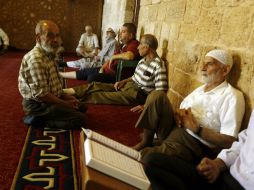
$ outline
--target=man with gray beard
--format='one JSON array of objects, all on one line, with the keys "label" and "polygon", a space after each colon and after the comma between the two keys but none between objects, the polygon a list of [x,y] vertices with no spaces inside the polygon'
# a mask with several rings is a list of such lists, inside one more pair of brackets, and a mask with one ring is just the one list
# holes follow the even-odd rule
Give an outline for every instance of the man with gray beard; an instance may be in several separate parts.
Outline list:
[{"label": "man with gray beard", "polygon": [[[185,98],[180,105],[180,108],[176,110],[175,117],[176,126],[172,124],[171,117],[173,119],[171,109],[165,109],[171,106],[166,94],[158,94],[150,104],[145,105],[144,109],[135,127],[144,128],[144,133],[143,140],[133,148],[140,150],[143,158],[152,153],[162,153],[171,156],[176,156],[188,162],[197,163],[205,156],[215,156],[223,148],[229,148],[236,139],[240,128],[245,109],[245,104],[243,94],[238,90],[233,87],[225,80],[233,64],[232,56],[227,52],[223,50],[212,50],[206,54],[202,70],[202,74],[205,84],[195,90]],[[167,131],[168,133],[160,136],[166,138],[159,140],[157,146],[153,146],[154,133],[159,133],[162,131]],[[166,128],[170,130],[164,130]]]},{"label": "man with gray beard", "polygon": [[35,127],[46,127],[44,126],[55,128],[78,128],[83,126],[85,122],[84,114],[79,111],[84,111],[84,108],[80,102],[74,97],[63,93],[62,80],[57,70],[55,59],[56,54],[60,46],[60,32],[58,26],[53,22],[49,20],[43,20],[38,22],[35,29],[36,39],[36,46],[24,56],[20,68],[18,82],[19,91],[23,98],[22,104],[26,117],[24,118],[24,122]]}]

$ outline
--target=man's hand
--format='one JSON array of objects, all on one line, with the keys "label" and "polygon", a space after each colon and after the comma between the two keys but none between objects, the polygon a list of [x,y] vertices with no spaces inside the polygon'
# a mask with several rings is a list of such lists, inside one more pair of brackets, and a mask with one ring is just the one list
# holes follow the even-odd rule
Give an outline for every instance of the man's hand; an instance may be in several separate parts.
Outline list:
[{"label": "man's hand", "polygon": [[68,94],[62,94],[61,99],[66,100],[77,100],[78,101],[76,97]]},{"label": "man's hand", "polygon": [[211,183],[215,182],[218,177],[220,173],[226,166],[224,162],[221,159],[217,158],[213,160],[212,160],[208,158],[203,158],[200,163],[197,167],[197,172],[198,170],[199,174],[205,177],[209,183]]},{"label": "man's hand", "polygon": [[177,127],[181,128],[182,127],[182,123],[180,115],[179,116],[180,109],[176,109],[176,111],[174,115],[175,120],[176,124]]},{"label": "man's hand", "polygon": [[131,112],[135,112],[140,113],[144,110],[144,105],[140,105],[136,106],[130,109]]},{"label": "man's hand", "polygon": [[63,105],[69,107],[76,109],[78,109],[78,102],[79,102],[77,98],[76,100],[76,97],[66,94],[63,94],[61,98],[63,101]]},{"label": "man's hand", "polygon": [[126,80],[121,80],[123,81],[116,82],[114,85],[115,90],[117,91],[121,89],[123,87],[124,87],[127,82]]},{"label": "man's hand", "polygon": [[68,107],[75,109],[78,109],[78,100],[63,100],[63,101],[62,105]]},{"label": "man's hand", "polygon": [[189,109],[178,109],[176,112],[176,116],[177,114],[176,118],[177,124],[180,125],[180,126],[190,130],[194,132],[194,134],[195,132],[196,134],[199,129],[199,127],[191,111],[191,108],[187,108]]},{"label": "man's hand", "polygon": [[106,61],[102,66],[99,71],[99,73],[104,73],[105,68],[108,67],[109,61]]}]

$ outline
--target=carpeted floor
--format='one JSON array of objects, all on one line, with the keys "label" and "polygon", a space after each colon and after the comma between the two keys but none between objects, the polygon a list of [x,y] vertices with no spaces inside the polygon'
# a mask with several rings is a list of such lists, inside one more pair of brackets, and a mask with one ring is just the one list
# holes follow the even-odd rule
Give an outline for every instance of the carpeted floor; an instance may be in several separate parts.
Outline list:
[{"label": "carpeted floor", "polygon": [[0,87],[1,91],[0,112],[0,188],[3,190],[9,190],[19,159],[27,131],[27,127],[24,126],[21,119],[23,116],[23,112],[21,108],[21,98],[19,94],[17,84],[17,80],[20,62],[24,52],[17,52],[13,53],[8,53],[4,55],[0,56]]},{"label": "carpeted floor", "polygon": [[[24,52],[10,52],[0,57],[0,85],[1,89],[0,114],[0,190],[9,190],[19,161],[20,156],[27,132],[27,128],[22,121],[23,113],[21,105],[21,98],[18,91],[17,85],[17,81],[19,68]],[[87,122],[86,127],[92,129],[127,145],[132,145],[136,144],[139,138],[140,130],[134,129],[133,127],[138,117],[138,114],[129,112],[129,107],[124,106],[102,105],[89,105],[89,108],[86,114]],[[76,155],[79,156],[78,147],[79,130],[74,131],[74,132],[74,146]],[[80,82],[72,81],[68,81],[68,85],[75,85],[80,84]],[[76,59],[76,56],[68,55],[66,60],[71,60]],[[78,157],[76,157],[78,163]]]}]

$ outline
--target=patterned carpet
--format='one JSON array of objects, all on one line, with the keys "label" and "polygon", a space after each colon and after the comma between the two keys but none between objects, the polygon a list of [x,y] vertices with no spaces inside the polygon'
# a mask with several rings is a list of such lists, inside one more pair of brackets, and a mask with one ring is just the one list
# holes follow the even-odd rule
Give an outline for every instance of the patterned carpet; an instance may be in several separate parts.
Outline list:
[{"label": "patterned carpet", "polygon": [[[22,122],[22,117],[24,116],[21,105],[21,98],[18,91],[17,84],[17,80],[19,68],[24,52],[10,52],[0,57],[0,63],[1,67],[0,74],[1,99],[0,104],[0,128],[1,126],[0,135],[0,190],[9,190],[18,165],[22,149],[24,144],[28,129]],[[86,115],[87,121],[87,128],[90,128],[122,143],[128,145],[133,145],[138,142],[140,130],[133,128],[134,124],[138,117],[138,114],[129,112],[130,107],[126,106],[100,105],[89,105]],[[79,168],[79,153],[78,149],[79,141],[79,131],[73,131],[74,148],[76,157],[77,168]],[[80,81],[69,80],[67,85],[75,85],[80,84]],[[68,55],[66,60],[74,60],[76,57],[72,55]],[[77,169],[77,175],[79,178],[79,173]]]}]

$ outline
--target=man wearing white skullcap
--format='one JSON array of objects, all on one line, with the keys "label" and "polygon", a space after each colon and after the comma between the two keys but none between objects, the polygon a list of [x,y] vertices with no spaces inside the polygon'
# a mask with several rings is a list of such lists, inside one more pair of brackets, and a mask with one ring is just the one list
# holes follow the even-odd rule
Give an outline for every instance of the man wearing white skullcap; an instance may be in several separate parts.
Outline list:
[{"label": "man wearing white skullcap", "polygon": [[[172,113],[167,95],[160,94],[146,105],[136,125],[138,127],[144,128],[144,135],[142,143],[137,144],[134,148],[141,151],[142,159],[144,163],[145,170],[152,184],[153,189],[181,189],[180,187],[190,188],[187,184],[181,183],[177,184],[177,179],[172,176],[176,169],[178,173],[184,173],[185,169],[183,166],[174,167],[175,163],[170,161],[172,157],[177,157],[189,163],[196,164],[205,156],[215,156],[223,148],[229,148],[236,139],[240,128],[245,109],[245,104],[243,94],[232,86],[225,80],[233,64],[232,57],[229,53],[223,50],[212,50],[206,54],[202,68],[202,75],[205,84],[195,90],[185,98],[180,105],[180,108],[176,110],[175,116],[176,126],[172,124]],[[169,130],[168,134],[164,134],[165,139],[157,139],[157,146],[153,146],[154,134],[158,134]],[[191,179],[191,173],[187,178]],[[161,137],[164,135],[159,135]]]},{"label": "man wearing white skullcap", "polygon": [[230,67],[231,68],[233,64],[233,60],[232,57],[227,51],[223,50],[219,50],[215,49],[215,50],[210,51],[206,54],[206,58],[207,56],[210,57],[211,57],[215,59],[221,63],[225,65],[229,65]]}]

